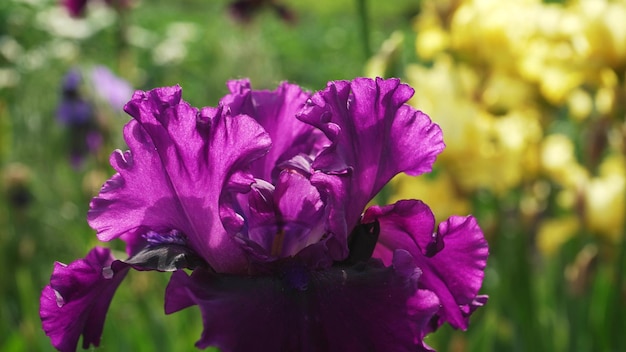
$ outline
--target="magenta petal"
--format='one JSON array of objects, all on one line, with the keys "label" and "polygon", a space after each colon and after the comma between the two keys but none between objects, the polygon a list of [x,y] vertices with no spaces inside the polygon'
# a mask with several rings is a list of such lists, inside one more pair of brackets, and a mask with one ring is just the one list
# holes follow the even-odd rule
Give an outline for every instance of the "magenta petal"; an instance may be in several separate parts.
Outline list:
[{"label": "magenta petal", "polygon": [[225,352],[251,351],[258,350],[260,345],[265,351],[421,351],[426,349],[422,341],[423,331],[427,331],[426,325],[438,310],[439,302],[433,293],[423,290],[416,290],[414,281],[419,278],[419,272],[412,261],[396,260],[392,266],[386,268],[376,261],[345,268],[338,267],[323,271],[309,271],[303,268],[286,269],[282,276],[262,276],[250,277],[217,275],[206,271],[197,270],[189,277],[183,271],[175,272],[168,286],[166,294],[166,312],[171,313],[195,303],[199,306],[203,317],[204,331],[196,346],[200,348],[216,346]]},{"label": "magenta petal", "polygon": [[308,179],[298,173],[286,171],[281,173],[274,196],[280,216],[280,220],[284,222],[282,243],[279,245],[280,255],[284,257],[294,256],[307,246],[319,243],[325,233],[326,215],[324,204],[321,199],[319,191],[311,183]]},{"label": "magenta petal", "polygon": [[[224,213],[222,217],[228,225],[228,229],[243,242],[246,249],[254,254],[255,259],[262,261],[271,261],[281,258],[295,257],[305,248],[311,245],[319,244],[325,234],[326,212],[318,191],[306,177],[296,172],[285,170],[280,174],[276,187],[259,180],[247,194],[238,195],[238,203],[244,223],[238,223],[236,214]],[[312,258],[314,262],[318,262],[324,258]]]},{"label": "magenta petal", "polygon": [[482,304],[477,295],[482,285],[488,252],[488,246],[482,232],[475,219],[471,216],[465,217],[454,216],[439,225],[438,231],[434,234],[434,222],[429,208],[420,201],[410,200],[383,207],[374,206],[366,210],[362,220],[365,224],[377,220],[380,224],[379,241],[373,256],[382,259],[385,264],[391,262],[395,250],[400,248],[409,251],[414,258],[416,264],[423,272],[419,286],[433,292],[441,299],[442,309],[439,313],[441,323],[447,321],[456,328],[465,329],[467,325],[467,318],[473,309]]},{"label": "magenta petal", "polygon": [[[344,218],[347,225],[345,229],[341,223],[336,224],[331,230],[339,238],[346,236],[348,231],[355,226],[365,206],[393,176],[401,172],[416,175],[430,171],[437,155],[444,149],[441,129],[425,114],[405,104],[414,93],[412,88],[396,79],[379,79],[358,78],[350,82],[346,81],[330,82],[326,89],[315,94],[299,116],[300,119],[322,130],[330,140],[332,144],[321,152],[313,163],[313,168],[323,172],[314,174],[311,181],[327,190],[337,202],[334,207],[346,208],[338,211],[332,219],[339,221]],[[333,175],[340,175],[340,182]]]},{"label": "magenta petal", "polygon": [[268,133],[272,141],[272,146],[268,154],[253,163],[252,168],[255,177],[269,181],[279,174],[275,171],[276,166],[300,154],[314,156],[321,148],[323,143],[327,144],[327,140],[320,131],[296,118],[296,113],[300,111],[310,97],[310,93],[304,91],[297,85],[282,82],[275,90],[252,90],[249,80],[235,80],[227,82],[231,93],[224,97],[219,104],[228,107],[233,115],[242,114],[253,117]]},{"label": "magenta petal", "polygon": [[178,230],[188,237],[190,247],[218,272],[231,272],[245,270],[246,260],[240,247],[233,238],[226,233],[218,216],[220,195],[225,188],[241,189],[249,186],[254,180],[243,172],[251,161],[260,157],[267,152],[271,142],[262,127],[248,116],[232,116],[222,109],[207,108],[199,112],[181,99],[181,87],[156,88],[147,92],[137,91],[125,109],[134,119],[127,124],[124,131],[125,139],[130,149],[126,152],[116,151],[111,157],[111,163],[117,172],[103,187],[99,195],[91,201],[88,217],[89,224],[98,231],[99,239],[106,241],[125,235],[127,237],[138,236],[150,230],[160,232]]},{"label": "magenta petal", "polygon": [[87,348],[91,345],[98,346],[103,329],[106,313],[116,289],[128,271],[128,267],[124,267],[119,271],[113,272],[110,267],[114,259],[111,255],[109,249],[97,247],[89,252],[87,256],[68,265],[56,263],[49,285],[44,288],[40,300],[40,314],[44,331],[50,338],[54,346],[61,351],[75,351],[80,335],[83,334],[83,348]]}]

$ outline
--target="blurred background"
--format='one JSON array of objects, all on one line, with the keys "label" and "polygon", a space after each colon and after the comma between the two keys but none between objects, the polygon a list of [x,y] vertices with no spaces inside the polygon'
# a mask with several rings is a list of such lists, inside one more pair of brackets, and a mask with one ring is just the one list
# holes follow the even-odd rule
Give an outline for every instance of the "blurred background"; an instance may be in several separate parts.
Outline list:
[{"label": "blurred background", "polygon": [[[84,256],[98,241],[85,220],[89,202],[112,172],[107,159],[113,148],[126,149],[120,130],[129,118],[121,109],[134,90],[181,84],[185,100],[198,107],[216,104],[225,93],[227,79],[249,77],[255,89],[273,89],[285,79],[311,90],[323,89],[327,81],[365,76],[399,77],[417,90],[411,103],[442,126],[447,147],[430,174],[415,178],[399,175],[376,199],[383,204],[406,198],[424,199],[441,221],[452,214],[475,214],[489,241],[491,251],[482,292],[490,296],[489,303],[474,314],[468,332],[443,327],[426,341],[439,351],[626,351],[626,253],[625,249],[626,183],[626,1],[590,0],[552,1],[528,0],[395,0],[391,1],[283,0],[91,0],[83,2],[48,0],[1,0],[0,5],[0,323],[0,351],[53,351],[38,316],[40,290],[48,283],[54,261],[68,263]],[[163,293],[169,275],[132,271],[116,294],[109,311],[100,351],[191,351],[203,328],[196,308],[168,316],[163,313]]]}]

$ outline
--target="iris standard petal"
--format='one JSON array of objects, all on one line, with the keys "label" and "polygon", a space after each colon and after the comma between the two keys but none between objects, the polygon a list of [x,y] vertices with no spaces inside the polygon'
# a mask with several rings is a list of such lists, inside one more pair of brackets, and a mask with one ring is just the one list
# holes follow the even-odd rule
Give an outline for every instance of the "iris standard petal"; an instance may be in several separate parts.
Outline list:
[{"label": "iris standard petal", "polygon": [[[348,231],[357,224],[362,210],[392,177],[401,172],[417,175],[431,170],[436,157],[444,148],[441,129],[425,114],[405,104],[414,93],[412,88],[396,79],[379,79],[358,78],[350,82],[346,81],[330,82],[324,90],[317,92],[299,115],[300,119],[322,130],[331,141],[331,145],[323,150],[316,158],[312,165],[315,170],[322,171],[312,176],[312,181],[327,190],[336,202],[335,208],[346,208],[336,212],[334,219],[345,218],[347,228],[343,228],[343,224],[339,223],[330,230],[343,242]],[[339,175],[341,182],[337,181],[334,175]]]},{"label": "iris standard petal", "polygon": [[[325,234],[326,212],[318,191],[305,176],[290,170],[284,170],[279,177],[276,187],[259,180],[247,194],[242,194],[238,196],[237,208],[240,209],[241,216],[234,214],[224,214],[222,218],[226,222],[231,233],[243,242],[244,246],[256,259],[264,262],[296,256],[306,247],[319,243]],[[315,262],[320,262],[324,258],[310,258]],[[237,219],[246,219],[238,223]]]},{"label": "iris standard petal", "polygon": [[[192,305],[198,305],[203,316],[204,330],[196,346],[200,348],[216,346],[225,352],[251,351],[258,350],[259,346],[268,351],[408,351],[425,350],[420,333],[425,325],[438,310],[439,302],[434,294],[425,290],[417,290],[415,281],[419,279],[419,272],[412,260],[395,259],[390,267],[384,267],[380,261],[374,260],[349,267],[336,267],[321,271],[311,271],[303,267],[286,267],[280,275],[247,277],[218,275],[204,270],[195,270],[190,277],[182,271],[174,272],[166,293],[166,312],[171,313]],[[411,256],[405,252],[398,256]]]},{"label": "iris standard petal", "polygon": [[91,345],[98,346],[102,332],[106,313],[116,289],[127,273],[129,267],[123,267],[118,271],[111,270],[110,266],[114,260],[109,249],[97,247],[89,252],[87,256],[68,265],[56,263],[49,285],[44,288],[40,300],[40,314],[44,331],[50,338],[54,347],[61,351],[75,351],[81,334],[83,335],[83,348],[87,348]]},{"label": "iris standard petal", "polygon": [[310,97],[310,93],[304,91],[297,85],[282,82],[275,90],[252,90],[249,80],[235,80],[227,82],[231,93],[225,96],[220,102],[223,106],[228,107],[233,115],[242,114],[253,117],[268,133],[272,141],[272,146],[268,154],[256,161],[251,165],[254,176],[270,182],[279,174],[276,166],[300,154],[313,156],[328,142],[324,135],[312,126],[297,119],[296,114],[305,104]]},{"label": "iris standard petal", "polygon": [[488,253],[488,246],[482,232],[475,219],[471,216],[465,217],[454,216],[439,225],[438,231],[434,233],[434,220],[429,208],[421,201],[413,200],[407,200],[383,207],[374,206],[367,209],[362,219],[363,223],[378,221],[380,225],[379,241],[372,256],[381,259],[387,264],[392,260],[394,251],[399,248],[409,251],[414,258],[416,264],[423,272],[420,282],[420,287],[430,290],[438,296],[442,304],[439,325],[447,320],[455,328],[466,329],[469,315],[474,308],[482,304],[477,294],[482,284]]},{"label": "iris standard petal", "polygon": [[278,250],[283,257],[295,256],[306,247],[320,242],[325,234],[326,214],[325,205],[318,190],[311,184],[310,180],[297,172],[283,171],[280,175],[274,195],[280,220],[284,223],[280,241],[274,249]]},{"label": "iris standard petal", "polygon": [[190,247],[218,272],[245,271],[246,260],[240,247],[231,236],[227,235],[218,216],[220,194],[230,187],[241,189],[247,187],[255,181],[244,172],[250,162],[266,153],[271,142],[263,128],[251,118],[244,115],[232,116],[222,109],[204,108],[200,113],[181,98],[182,92],[179,86],[153,89],[147,92],[137,91],[125,109],[134,119],[125,126],[124,135],[130,150],[126,152],[116,151],[111,157],[111,164],[117,172],[103,187],[99,195],[92,200],[88,214],[88,222],[97,232],[100,239],[106,241],[122,236],[140,236],[149,230],[160,232],[178,230],[187,236]]}]

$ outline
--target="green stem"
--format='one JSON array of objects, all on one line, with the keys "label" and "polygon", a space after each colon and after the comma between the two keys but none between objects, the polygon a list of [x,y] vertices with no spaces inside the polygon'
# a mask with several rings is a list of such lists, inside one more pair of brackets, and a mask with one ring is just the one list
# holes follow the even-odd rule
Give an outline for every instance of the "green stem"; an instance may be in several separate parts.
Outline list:
[{"label": "green stem", "polygon": [[616,260],[615,280],[612,307],[611,325],[613,340],[613,350],[617,351],[626,349],[626,345],[624,337],[624,332],[626,328],[625,323],[624,325],[625,320],[623,316],[624,310],[619,308],[624,306],[624,292],[624,282],[626,259],[626,225],[622,230],[622,235],[620,247],[620,251]]},{"label": "green stem", "polygon": [[130,80],[132,71],[132,61],[130,57],[130,48],[128,42],[129,10],[124,4],[126,3],[122,0],[114,0],[112,5],[116,11],[119,21],[116,33],[116,44],[117,56],[118,74]]},{"label": "green stem", "polygon": [[360,22],[360,26],[361,38],[363,46],[364,53],[366,60],[370,58],[372,54],[370,44],[369,18],[368,13],[367,4],[367,0],[357,0],[357,8]]}]

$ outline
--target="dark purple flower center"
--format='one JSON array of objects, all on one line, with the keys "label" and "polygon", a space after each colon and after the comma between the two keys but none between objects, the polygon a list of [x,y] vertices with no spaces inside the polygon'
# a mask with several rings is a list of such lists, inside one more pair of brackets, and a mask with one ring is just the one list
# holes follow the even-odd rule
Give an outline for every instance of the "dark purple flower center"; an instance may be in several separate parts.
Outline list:
[{"label": "dark purple flower center", "polygon": [[305,291],[309,288],[310,275],[309,271],[304,265],[291,265],[286,268],[283,273],[283,279],[286,286],[294,289],[300,291]]}]

